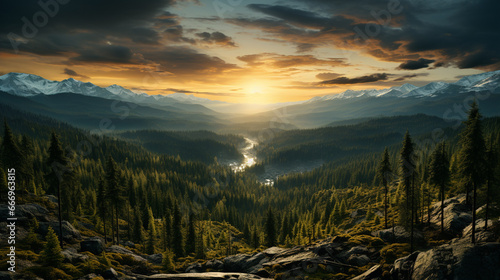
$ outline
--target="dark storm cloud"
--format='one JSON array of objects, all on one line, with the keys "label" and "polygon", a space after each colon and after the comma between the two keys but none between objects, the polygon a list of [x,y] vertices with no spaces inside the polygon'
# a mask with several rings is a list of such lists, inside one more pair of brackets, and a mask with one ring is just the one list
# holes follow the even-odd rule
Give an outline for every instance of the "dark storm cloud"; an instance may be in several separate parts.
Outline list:
[{"label": "dark storm cloud", "polygon": [[416,74],[404,75],[399,77],[393,80],[396,81],[404,81],[410,79],[412,79],[418,77],[427,76],[430,74],[426,73],[419,73],[421,74]]},{"label": "dark storm cloud", "polygon": [[210,32],[205,32],[197,33],[196,36],[200,37],[202,42],[210,44],[214,44],[224,46],[232,47],[236,47],[237,46],[235,42],[234,42],[232,38],[220,32],[216,31],[217,32],[208,33]]},{"label": "dark storm cloud", "polygon": [[80,78],[89,79],[89,77],[84,75],[80,74],[73,70],[68,68],[65,68],[63,72],[65,74],[69,76],[76,77]]},{"label": "dark storm cloud", "polygon": [[91,49],[85,50],[80,51],[80,55],[70,59],[73,61],[85,62],[106,63],[120,63],[125,64],[132,63],[132,58],[133,54],[131,50],[127,47],[123,46],[117,46],[109,45],[107,46],[98,46]]},{"label": "dark storm cloud", "polygon": [[340,85],[351,84],[355,84],[368,83],[386,80],[388,79],[389,74],[385,73],[378,73],[374,74],[352,78],[344,77],[340,77],[329,80],[327,80],[320,82],[320,84],[327,85],[337,85],[342,84]]},{"label": "dark storm cloud", "polygon": [[200,53],[195,50],[183,47],[169,47],[163,50],[157,50],[143,53],[144,58],[154,63],[160,64],[163,71],[183,75],[183,74],[208,73],[218,73],[229,70],[233,70],[238,68],[236,65],[227,63],[223,60],[217,57],[207,55],[207,54]]},{"label": "dark storm cloud", "polygon": [[429,67],[431,63],[435,62],[435,60],[432,60],[421,58],[417,60],[409,60],[403,63],[398,66],[398,69],[405,70],[416,70]]},{"label": "dark storm cloud", "polygon": [[[306,43],[305,51],[327,44],[348,49],[357,49],[381,60],[404,63],[408,60],[418,61],[421,57],[436,61],[434,67],[454,65],[460,68],[500,69],[500,25],[497,14],[500,9],[500,1],[488,0],[427,1],[419,0],[358,0],[354,1],[334,0],[292,0],[289,5],[299,3],[308,7],[300,9],[285,5],[260,5],[252,4],[247,6],[252,10],[266,16],[261,18],[237,18],[226,21],[243,26],[260,29],[284,41],[295,43],[299,50]],[[425,65],[424,60],[417,63],[409,63],[408,67],[402,65],[404,69]]]}]

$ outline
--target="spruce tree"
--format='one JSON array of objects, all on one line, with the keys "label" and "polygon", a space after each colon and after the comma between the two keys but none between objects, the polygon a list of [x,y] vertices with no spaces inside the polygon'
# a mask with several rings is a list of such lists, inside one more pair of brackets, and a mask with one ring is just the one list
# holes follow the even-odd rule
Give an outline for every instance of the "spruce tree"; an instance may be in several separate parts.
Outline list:
[{"label": "spruce tree", "polygon": [[475,244],[476,218],[476,211],[477,189],[484,183],[486,176],[485,171],[487,170],[486,153],[486,145],[483,137],[481,120],[482,116],[479,112],[479,108],[476,102],[474,101],[469,112],[467,121],[465,121],[465,127],[462,131],[460,137],[460,143],[461,147],[458,158],[459,164],[459,172],[466,185],[472,185],[472,227],[471,242]]},{"label": "spruce tree", "polygon": [[490,139],[489,147],[487,153],[487,158],[486,156],[488,170],[487,171],[486,198],[485,221],[485,230],[489,229],[488,228],[489,211],[490,205],[490,198],[493,194],[492,195],[492,190],[493,186],[497,179],[496,176],[495,171],[498,165],[498,152],[493,144],[493,140]]},{"label": "spruce tree", "polygon": [[390,178],[391,180],[392,171],[388,150],[389,149],[385,148],[381,162],[379,164],[377,172],[378,177],[384,188],[384,222],[385,228],[388,228],[388,200],[389,182]]},{"label": "spruce tree", "polygon": [[408,230],[410,227],[410,249],[413,253],[414,243],[413,245],[414,223],[415,212],[414,201],[414,190],[413,186],[416,166],[414,160],[414,148],[413,143],[408,130],[404,136],[403,145],[400,154],[399,174],[400,180],[400,184],[404,187],[406,206],[400,214],[402,215],[404,224]]},{"label": "spruce tree", "polygon": [[67,167],[68,161],[65,155],[61,144],[57,135],[53,132],[51,135],[50,145],[48,150],[49,156],[47,160],[47,164],[49,167],[49,171],[46,175],[46,180],[51,189],[55,186],[56,190],[56,194],[58,198],[58,208],[59,230],[59,239],[61,247],[63,247],[62,238],[62,199],[61,190],[63,183],[64,178],[64,174],[70,169]]},{"label": "spruce tree", "polygon": [[[124,201],[123,198],[123,192],[122,188],[119,183],[120,181],[120,172],[116,163],[110,155],[107,161],[105,179],[106,177],[106,195],[112,207],[112,217],[115,217],[116,220],[111,223],[116,225],[114,227],[116,230],[116,236],[117,244],[119,244],[119,222],[118,224],[119,216],[119,210]],[[115,238],[113,235],[113,244],[115,244]]]},{"label": "spruce tree", "polygon": [[196,237],[195,224],[196,222],[194,214],[191,214],[189,218],[187,237],[186,244],[186,254],[196,253]]},{"label": "spruce tree", "polygon": [[440,196],[441,200],[441,232],[444,233],[444,210],[445,190],[446,186],[449,182],[450,178],[449,163],[448,155],[446,151],[446,145],[443,143],[439,143],[436,147],[431,156],[431,160],[429,164],[429,183],[435,186],[439,187]]},{"label": "spruce tree", "polygon": [[40,260],[45,266],[49,266],[58,268],[62,264],[63,256],[61,253],[61,248],[59,245],[59,241],[56,234],[51,227],[49,227],[46,238],[47,243],[46,243],[42,252],[41,251]]},{"label": "spruce tree", "polygon": [[276,228],[274,215],[273,210],[269,207],[266,217],[265,227],[266,233],[266,244],[269,248],[276,245]]},{"label": "spruce tree", "polygon": [[103,223],[104,236],[105,244],[107,243],[107,238],[106,221],[108,213],[107,200],[106,191],[104,181],[100,179],[98,184],[97,199],[97,203],[98,213]]},{"label": "spruce tree", "polygon": [[175,204],[173,213],[172,230],[172,243],[173,251],[176,257],[179,258],[184,256],[184,237],[182,227],[182,217],[180,211],[179,206],[176,202]]}]

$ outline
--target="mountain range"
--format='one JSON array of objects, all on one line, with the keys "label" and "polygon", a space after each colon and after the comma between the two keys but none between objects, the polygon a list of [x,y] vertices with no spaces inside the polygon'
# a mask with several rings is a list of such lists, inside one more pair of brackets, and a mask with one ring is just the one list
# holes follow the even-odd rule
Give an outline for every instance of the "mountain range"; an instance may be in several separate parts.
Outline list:
[{"label": "mountain range", "polygon": [[[500,99],[500,70],[463,77],[455,83],[433,82],[421,87],[409,84],[383,89],[347,90],[339,94],[320,96],[305,101],[264,105],[248,104],[237,104],[211,100],[181,93],[166,95],[150,95],[140,92],[136,92],[118,85],[103,87],[71,78],[61,81],[51,81],[35,75],[22,73],[10,73],[0,76],[1,103],[55,118],[86,128],[95,127],[99,120],[105,118],[118,121],[117,129],[122,130],[146,128],[170,130],[194,130],[198,129],[221,130],[257,130],[267,127],[288,129],[293,128],[309,128],[329,125],[348,120],[384,116],[403,115],[423,113],[447,119],[463,118],[463,114],[453,111],[453,104],[462,104],[474,96],[481,104],[483,114],[487,116],[498,114],[498,106]],[[125,120],[112,108],[117,106],[116,100],[129,107],[130,114]],[[480,102],[487,98],[489,102]]]}]

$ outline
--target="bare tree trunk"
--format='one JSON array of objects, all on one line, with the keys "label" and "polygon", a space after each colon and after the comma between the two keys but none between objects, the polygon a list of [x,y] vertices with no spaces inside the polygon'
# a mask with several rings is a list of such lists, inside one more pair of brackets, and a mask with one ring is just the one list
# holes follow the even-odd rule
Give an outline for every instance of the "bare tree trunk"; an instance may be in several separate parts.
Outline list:
[{"label": "bare tree trunk", "polygon": [[388,226],[388,187],[386,183],[385,188],[384,206],[385,223],[385,227],[387,230]]},{"label": "bare tree trunk", "polygon": [[476,227],[475,223],[476,225],[476,184],[474,181],[473,186],[473,190],[472,209],[472,217],[473,215],[472,222],[472,228],[471,241],[474,245],[476,241],[475,237]]}]

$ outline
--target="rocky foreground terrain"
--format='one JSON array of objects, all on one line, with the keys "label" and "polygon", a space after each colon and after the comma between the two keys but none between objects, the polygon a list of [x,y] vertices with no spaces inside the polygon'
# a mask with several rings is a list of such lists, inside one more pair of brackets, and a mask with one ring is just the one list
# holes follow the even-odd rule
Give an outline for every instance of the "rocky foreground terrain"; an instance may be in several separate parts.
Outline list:
[{"label": "rocky foreground terrain", "polygon": [[[225,258],[184,264],[177,268],[178,274],[161,274],[162,254],[146,255],[140,253],[131,242],[105,247],[103,238],[95,236],[86,236],[86,230],[78,230],[68,222],[63,223],[64,241],[71,245],[63,250],[64,262],[73,266],[87,268],[88,273],[78,279],[179,279],[222,280],[237,279],[241,280],[274,279],[353,279],[357,280],[380,279],[453,279],[457,280],[482,279],[493,280],[500,279],[500,245],[499,240],[500,220],[490,220],[488,231],[484,230],[484,220],[478,220],[476,224],[478,240],[476,245],[470,244],[471,226],[471,216],[465,203],[465,196],[461,195],[445,201],[445,225],[446,233],[441,240],[439,235],[440,219],[439,203],[433,204],[430,223],[424,232],[416,232],[415,237],[418,250],[410,254],[408,245],[409,235],[402,227],[398,227],[355,235],[343,234],[317,241],[307,245],[290,248],[273,247],[257,253],[232,255]],[[58,226],[55,217],[49,215],[49,210],[38,204],[32,203],[18,206],[19,224],[25,224],[35,216],[39,222],[38,233],[43,235],[50,226],[57,230]],[[33,279],[32,275],[22,272],[34,266],[34,260],[27,257],[18,256],[17,273],[0,272],[0,279]],[[29,233],[22,227],[18,229],[18,237],[21,241]],[[0,216],[7,212],[3,204],[0,208]],[[92,229],[92,225],[80,225],[84,228]],[[102,262],[104,251],[108,262]],[[5,231],[6,226],[2,224],[0,230]],[[6,232],[0,232],[3,237]]]}]

